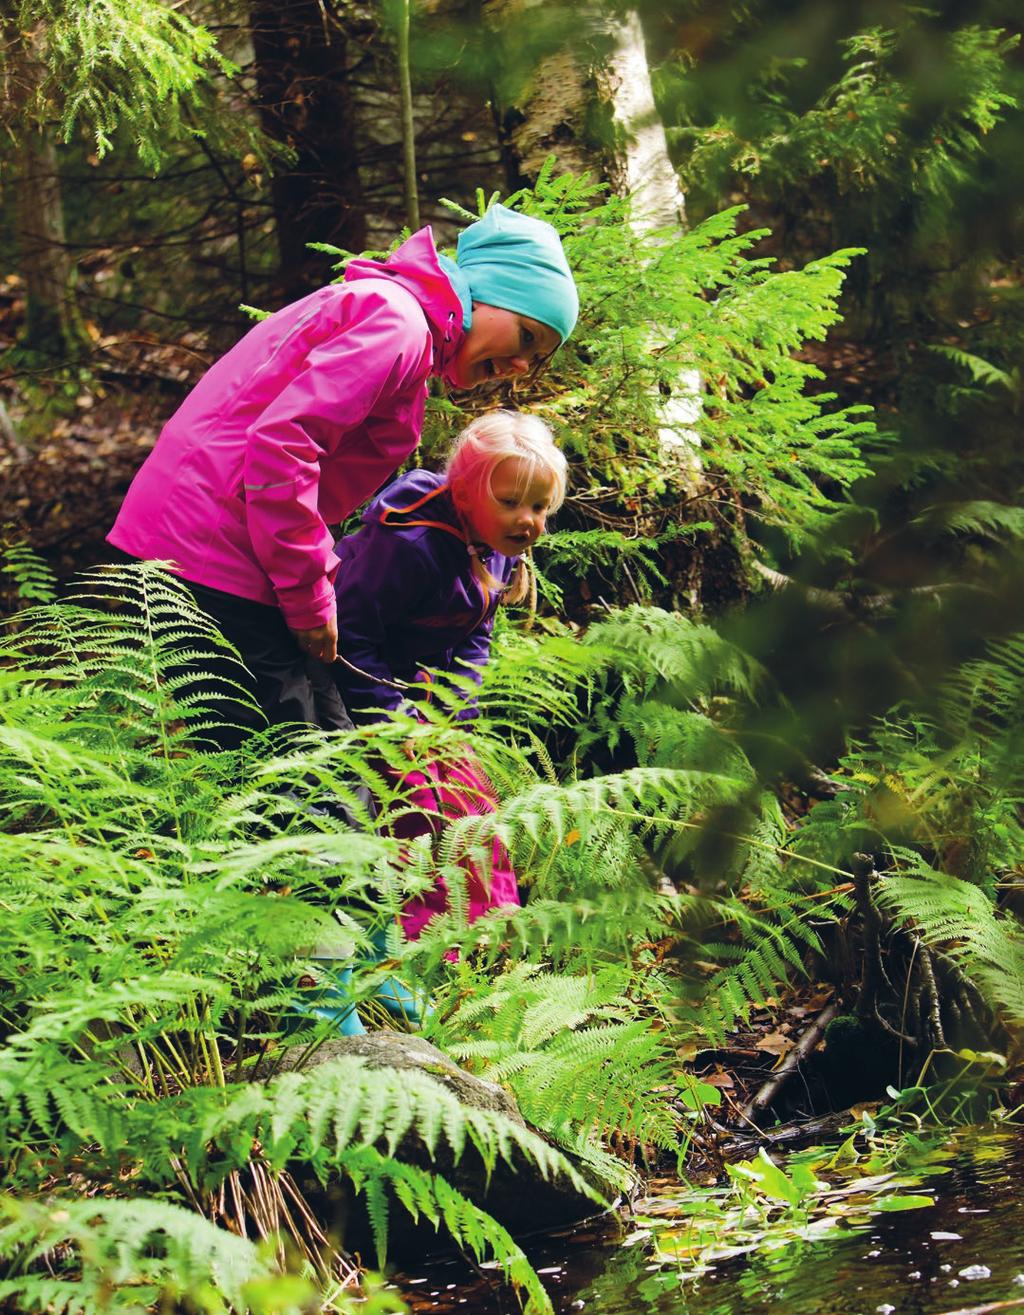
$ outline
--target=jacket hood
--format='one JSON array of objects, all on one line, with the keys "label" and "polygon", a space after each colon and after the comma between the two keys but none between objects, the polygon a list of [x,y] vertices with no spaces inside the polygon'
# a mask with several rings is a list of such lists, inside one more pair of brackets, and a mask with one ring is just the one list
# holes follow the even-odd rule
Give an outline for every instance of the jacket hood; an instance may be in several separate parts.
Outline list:
[{"label": "jacket hood", "polygon": [[415,297],[424,311],[434,338],[435,373],[440,373],[458,349],[464,335],[462,302],[450,279],[443,269],[434,243],[431,228],[427,226],[419,230],[404,242],[383,262],[367,259],[353,259],[346,267],[344,283],[367,278],[388,278],[400,284]]},{"label": "jacket hood", "polygon": [[396,527],[439,522],[457,532],[459,538],[463,538],[463,531],[448,492],[445,478],[442,474],[422,469],[414,469],[399,477],[382,490],[365,509],[361,519],[367,524],[386,524]]}]

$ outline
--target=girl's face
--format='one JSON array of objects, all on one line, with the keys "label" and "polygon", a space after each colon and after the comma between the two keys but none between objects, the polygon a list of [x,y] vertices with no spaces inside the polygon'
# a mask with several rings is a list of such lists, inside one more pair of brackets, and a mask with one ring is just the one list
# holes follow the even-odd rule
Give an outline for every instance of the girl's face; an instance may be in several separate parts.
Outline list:
[{"label": "girl's face", "polygon": [[526,374],[556,349],[560,342],[558,333],[551,327],[519,313],[481,303],[474,303],[471,326],[455,356],[445,371],[445,377],[452,386],[459,389],[469,389],[488,381]]},{"label": "girl's face", "polygon": [[552,474],[524,458],[510,457],[499,462],[492,472],[489,491],[479,502],[470,505],[453,489],[456,502],[465,518],[472,540],[506,556],[519,556],[537,540],[544,531],[546,519],[555,491],[555,480]]}]

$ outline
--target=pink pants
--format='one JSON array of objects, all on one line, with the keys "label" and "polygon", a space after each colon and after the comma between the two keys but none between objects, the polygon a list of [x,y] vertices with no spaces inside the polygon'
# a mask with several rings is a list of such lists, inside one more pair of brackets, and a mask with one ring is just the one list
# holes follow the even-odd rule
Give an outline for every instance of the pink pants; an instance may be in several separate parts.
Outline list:
[{"label": "pink pants", "polygon": [[[408,839],[428,833],[439,835],[446,821],[468,816],[483,816],[495,811],[496,801],[493,787],[475,758],[468,757],[457,764],[430,764],[426,771],[409,772],[402,782],[412,789],[406,804],[420,811],[401,817],[392,832],[400,838]],[[459,861],[468,874],[468,919],[470,924],[491,908],[520,905],[517,883],[506,848],[496,838],[492,843],[490,880],[469,857]],[[430,918],[448,908],[448,890],[444,879],[439,877],[433,890],[406,903],[401,918],[404,934],[410,940],[417,938]]]}]

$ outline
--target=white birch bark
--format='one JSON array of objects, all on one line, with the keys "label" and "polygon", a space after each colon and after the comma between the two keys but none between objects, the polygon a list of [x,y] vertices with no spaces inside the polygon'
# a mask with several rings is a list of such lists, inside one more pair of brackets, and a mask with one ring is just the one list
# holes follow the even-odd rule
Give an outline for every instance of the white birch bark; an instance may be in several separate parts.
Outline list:
[{"label": "white birch bark", "polygon": [[[591,2],[580,7],[580,39],[540,63],[518,103],[519,121],[507,114],[506,140],[524,177],[534,179],[547,156],[554,155],[560,167],[578,174],[588,171],[605,179],[618,195],[630,197],[633,228],[640,235],[686,228],[685,197],[669,154],[664,127],[655,104],[641,20],[635,10],[614,16]],[[699,470],[697,422],[702,410],[702,382],[697,370],[681,370],[672,394],[659,402],[659,440],[665,462],[687,480]],[[600,150],[586,142],[585,127],[588,107],[596,100],[604,106],[613,127],[611,147]],[[511,12],[530,10],[537,0],[488,0],[483,11],[507,24]]]},{"label": "white birch bark", "polygon": [[[598,93],[610,108],[619,146],[609,163],[610,181],[618,194],[630,197],[632,222],[638,234],[686,227],[685,197],[669,155],[666,134],[655,104],[640,15],[631,10],[608,26],[615,43],[611,53],[595,71]],[[673,392],[660,403],[659,441],[663,455],[687,473],[700,467],[695,449],[699,447],[699,436],[694,427],[702,411],[702,382],[697,370],[681,371]]]},{"label": "white birch bark", "polygon": [[608,162],[611,183],[618,194],[631,196],[634,227],[643,232],[659,228],[686,227],[685,199],[676,170],[670,160],[664,127],[655,105],[642,28],[638,13],[630,10],[624,18],[607,24],[615,43],[611,53],[595,70],[595,80],[600,98],[609,105],[622,147]]}]

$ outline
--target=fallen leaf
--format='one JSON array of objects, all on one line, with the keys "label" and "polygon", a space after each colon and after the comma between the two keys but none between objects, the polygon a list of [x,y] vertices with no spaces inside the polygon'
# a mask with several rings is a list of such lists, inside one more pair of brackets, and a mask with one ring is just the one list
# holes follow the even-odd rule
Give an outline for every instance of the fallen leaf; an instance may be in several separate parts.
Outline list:
[{"label": "fallen leaf", "polygon": [[794,1048],[795,1042],[793,1038],[785,1035],[780,1031],[774,1031],[759,1038],[755,1043],[757,1049],[780,1057],[785,1055]]}]

